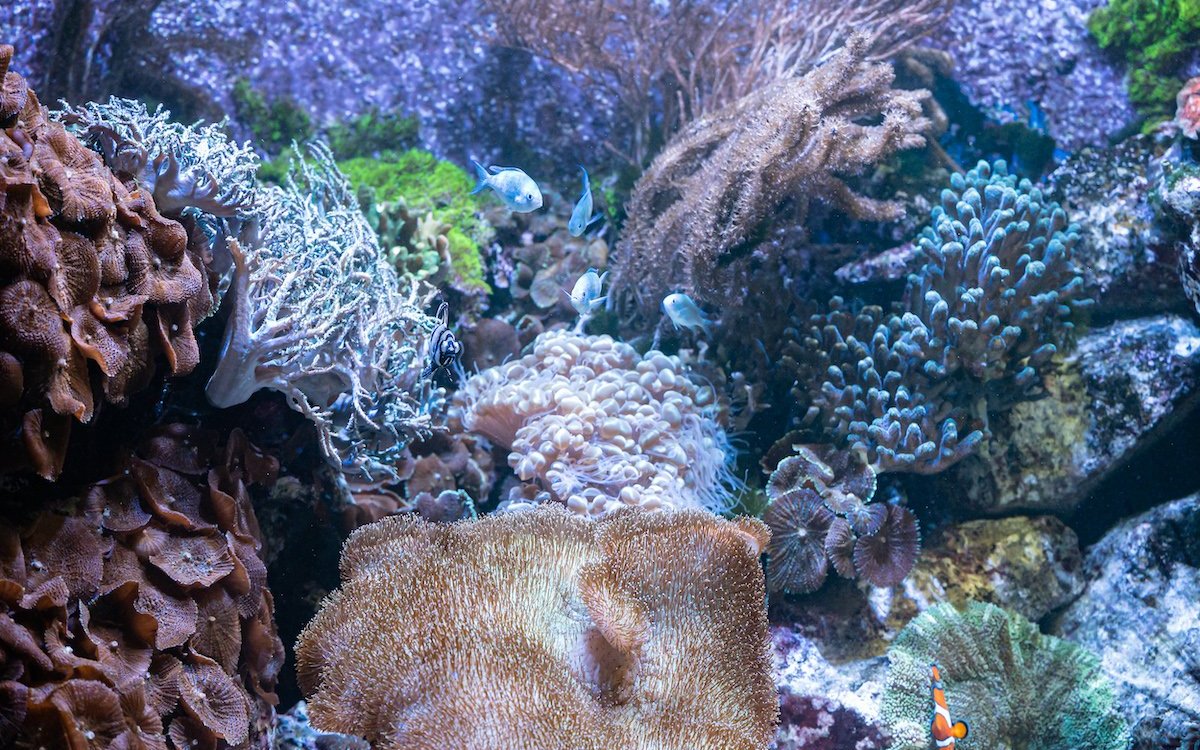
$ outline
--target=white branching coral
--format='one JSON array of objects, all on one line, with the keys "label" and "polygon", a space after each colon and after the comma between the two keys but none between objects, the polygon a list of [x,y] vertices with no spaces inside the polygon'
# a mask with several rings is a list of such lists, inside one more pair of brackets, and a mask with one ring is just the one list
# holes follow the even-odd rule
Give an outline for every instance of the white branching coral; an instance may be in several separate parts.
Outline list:
[{"label": "white branching coral", "polygon": [[206,390],[209,400],[218,407],[234,406],[264,387],[284,393],[290,405],[317,425],[324,455],[347,472],[388,477],[393,459],[412,438],[425,432],[430,424],[429,406],[419,400],[422,346],[437,322],[422,312],[423,296],[414,284],[402,283],[385,259],[345,177],[336,168],[326,147],[312,146],[308,161],[297,159],[284,187],[269,186],[259,189],[254,214],[240,238],[227,240],[234,263],[232,306],[220,359]]},{"label": "white branching coral", "polygon": [[599,518],[622,506],[702,508],[718,512],[729,509],[738,483],[728,468],[734,454],[723,431],[715,420],[716,406],[713,388],[695,384],[678,358],[653,351],[641,357],[632,347],[606,336],[589,336],[554,330],[538,336],[529,355],[470,377],[455,397],[455,408],[464,427],[511,451],[508,460],[520,478],[541,488],[536,499],[563,502],[575,513]]},{"label": "white branching coral", "polygon": [[55,116],[80,130],[80,138],[103,155],[108,166],[115,171],[136,178],[141,186],[152,194],[157,208],[164,214],[175,215],[190,207],[217,217],[232,217],[248,209],[254,194],[258,157],[248,144],[237,144],[227,136],[224,123],[183,125],[170,119],[170,112],[159,106],[151,113],[141,101],[113,97],[106,103],[90,103],[74,108],[65,105]]}]

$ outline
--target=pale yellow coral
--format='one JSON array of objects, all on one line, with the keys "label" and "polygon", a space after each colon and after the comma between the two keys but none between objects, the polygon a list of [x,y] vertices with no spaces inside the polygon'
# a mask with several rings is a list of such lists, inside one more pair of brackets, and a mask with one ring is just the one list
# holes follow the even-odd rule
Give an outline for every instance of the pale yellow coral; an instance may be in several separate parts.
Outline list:
[{"label": "pale yellow coral", "polygon": [[588,336],[562,331],[546,332],[535,341],[531,353],[513,362],[481,372],[468,380],[455,398],[463,426],[510,450],[509,463],[523,481],[538,483],[543,499],[563,502],[575,513],[598,518],[621,507],[636,506],[652,509],[698,507],[718,511],[729,508],[735,483],[726,466],[733,455],[723,431],[715,420],[715,395],[711,387],[695,384],[678,358],[653,351],[641,357],[632,347],[606,336]]},{"label": "pale yellow coral", "polygon": [[296,647],[298,675],[316,728],[366,737],[377,750],[614,750],[750,750],[766,748],[778,713],[768,644],[763,578],[758,557],[770,534],[754,519],[727,521],[702,511],[648,512],[630,508],[598,523],[585,520],[555,505],[450,525],[436,525],[412,516],[390,517],[356,531],[346,543],[341,564],[343,583],[301,635]]}]

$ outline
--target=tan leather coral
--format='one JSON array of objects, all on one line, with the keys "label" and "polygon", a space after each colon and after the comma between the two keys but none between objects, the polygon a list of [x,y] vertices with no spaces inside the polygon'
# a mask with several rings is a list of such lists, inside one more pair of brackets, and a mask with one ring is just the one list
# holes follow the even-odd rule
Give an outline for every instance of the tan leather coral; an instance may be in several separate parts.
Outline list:
[{"label": "tan leather coral", "polygon": [[411,516],[391,517],[357,530],[345,545],[341,566],[343,581],[296,643],[298,676],[316,728],[367,737],[378,750],[464,750],[739,749],[766,748],[778,715],[769,654],[763,579],[758,557],[770,534],[757,520],[726,521],[703,511],[625,510],[594,523],[555,505],[447,525],[433,524]]}]

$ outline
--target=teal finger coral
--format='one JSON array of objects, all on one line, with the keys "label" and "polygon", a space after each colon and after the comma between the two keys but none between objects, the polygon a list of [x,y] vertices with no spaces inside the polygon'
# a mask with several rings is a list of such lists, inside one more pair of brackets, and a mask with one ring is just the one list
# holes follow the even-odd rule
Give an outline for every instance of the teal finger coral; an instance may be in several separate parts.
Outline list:
[{"label": "teal finger coral", "polygon": [[1113,690],[1092,653],[1069,642],[1039,633],[1037,626],[1021,616],[994,605],[972,602],[962,611],[947,603],[934,606],[908,623],[887,653],[890,665],[883,698],[882,717],[893,737],[893,750],[926,750],[932,746],[931,663],[939,665],[951,716],[969,723],[969,737],[958,742],[962,750],[1121,750],[1128,745],[1128,729],[1115,711]]}]

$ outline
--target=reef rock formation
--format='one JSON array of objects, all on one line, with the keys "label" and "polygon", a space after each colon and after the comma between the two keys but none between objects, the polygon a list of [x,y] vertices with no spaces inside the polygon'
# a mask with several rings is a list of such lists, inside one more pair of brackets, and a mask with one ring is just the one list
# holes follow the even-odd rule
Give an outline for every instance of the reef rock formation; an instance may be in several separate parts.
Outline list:
[{"label": "reef rock formation", "polygon": [[198,364],[199,352],[193,329],[213,308],[216,279],[206,273],[207,246],[202,233],[160,214],[152,195],[131,177],[115,173],[60,123],[52,120],[19,75],[7,70],[14,48],[0,45],[0,69],[6,92],[0,110],[0,247],[0,365],[4,372],[0,411],[4,432],[20,439],[4,446],[5,463],[26,464],[47,480],[61,472],[71,423],[91,421],[101,403],[124,404],[130,394],[146,385],[161,354],[173,375],[189,374]]},{"label": "reef rock formation", "polygon": [[930,664],[939,665],[952,718],[968,722],[972,745],[990,748],[1038,747],[1044,750],[1125,750],[1130,739],[1126,725],[1115,713],[1114,690],[1102,674],[1099,658],[1080,647],[1055,637],[1042,635],[1033,623],[994,605],[971,603],[961,611],[949,604],[937,605],[916,618],[900,633],[888,654],[889,668],[881,714],[892,736],[894,750],[926,750],[930,745]]},{"label": "reef rock formation", "polygon": [[758,556],[769,534],[757,520],[724,521],[702,511],[650,512],[633,508],[597,523],[552,506],[449,525],[434,525],[413,517],[392,517],[355,531],[346,544],[341,564],[343,584],[303,632],[297,643],[298,674],[316,728],[364,736],[379,750],[607,749],[737,749],[766,746],[778,714],[768,646],[763,582]]},{"label": "reef rock formation", "polygon": [[1157,507],[1121,523],[1089,550],[1085,562],[1086,590],[1057,620],[1053,632],[1100,655],[1104,671],[1116,687],[1118,711],[1135,726],[1135,734],[1153,739],[1149,746],[1170,747],[1200,722],[1200,625],[1195,616],[1200,594],[1200,494]]},{"label": "reef rock formation", "polygon": [[891,87],[895,76],[889,64],[863,62],[868,40],[853,35],[844,49],[826,63],[801,77],[785,78],[693,122],[669,142],[635,185],[613,271],[611,293],[618,312],[627,321],[657,322],[659,303],[668,292],[687,292],[699,303],[716,306],[723,314],[753,306],[756,300],[771,306],[775,315],[759,315],[763,322],[776,318],[780,301],[788,298],[778,266],[781,247],[761,241],[770,227],[780,222],[803,226],[812,201],[822,200],[854,219],[894,219],[902,210],[898,203],[875,200],[852,190],[846,180],[899,151],[924,144],[924,134],[931,124],[921,113],[927,91],[902,91]]},{"label": "reef rock formation", "polygon": [[34,746],[108,749],[138,747],[188,749],[195,747],[266,748],[275,700],[273,689],[284,658],[273,620],[273,604],[259,552],[258,529],[246,485],[273,480],[278,464],[258,453],[237,430],[220,446],[214,434],[175,424],[147,438],[116,475],[88,487],[76,505],[40,511],[27,525],[0,530],[0,697],[0,745],[19,739]]},{"label": "reef rock formation", "polygon": [[472,376],[456,394],[452,415],[467,430],[482,435],[497,446],[510,450],[509,463],[521,480],[537,483],[518,490],[515,503],[557,501],[583,516],[600,517],[624,506],[697,508],[719,511],[730,508],[735,480],[728,468],[734,453],[717,421],[714,389],[693,383],[683,362],[655,351],[641,357],[632,347],[606,336],[588,336],[553,330],[538,336],[527,356]]},{"label": "reef rock formation", "polygon": [[1160,316],[1120,322],[1080,337],[1074,357],[1047,380],[1048,398],[1020,404],[993,424],[994,440],[947,475],[946,487],[953,502],[978,512],[1005,513],[1020,509],[1063,512],[1073,510],[1100,483],[1136,453],[1150,447],[1156,438],[1195,410],[1200,389],[1200,329],[1189,320],[1174,316]]}]

